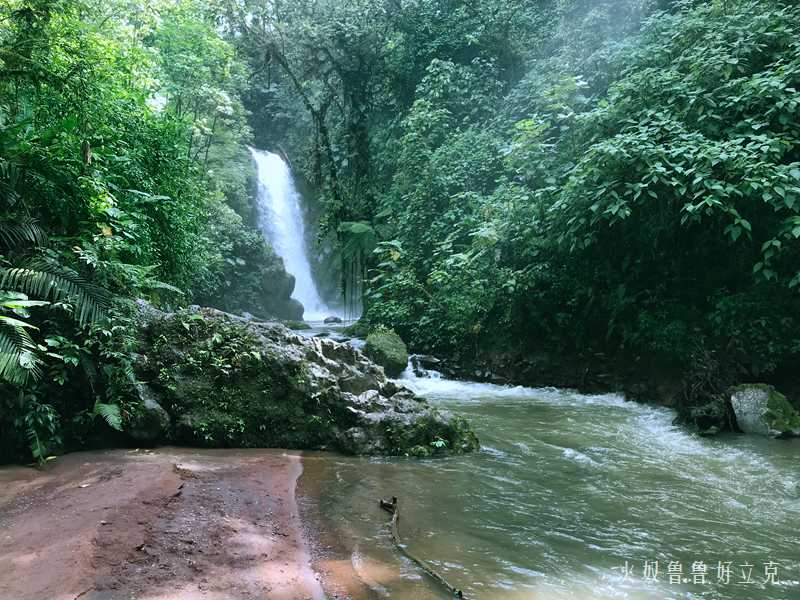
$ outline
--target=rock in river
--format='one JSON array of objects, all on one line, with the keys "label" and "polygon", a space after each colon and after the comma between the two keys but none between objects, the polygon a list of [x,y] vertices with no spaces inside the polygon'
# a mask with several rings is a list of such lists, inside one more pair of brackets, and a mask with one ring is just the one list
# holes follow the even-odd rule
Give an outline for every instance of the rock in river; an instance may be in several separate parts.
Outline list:
[{"label": "rock in river", "polygon": [[151,308],[141,313],[144,319],[139,378],[146,382],[172,420],[166,440],[208,446],[315,448],[354,453],[424,456],[471,451],[479,447],[476,436],[465,419],[436,409],[406,388],[387,379],[382,369],[353,347],[327,339],[301,337],[279,323],[247,320],[213,309],[195,308],[174,313],[161,313]]},{"label": "rock in river", "polygon": [[408,364],[409,355],[406,345],[397,333],[390,329],[382,328],[377,328],[367,336],[364,351],[369,358],[384,367],[387,374],[393,377],[397,377],[404,371]]},{"label": "rock in river", "polygon": [[800,436],[800,414],[783,395],[778,392],[771,386],[764,384],[744,384],[731,389],[731,402],[739,428],[746,433],[758,434],[773,437],[785,437]]}]

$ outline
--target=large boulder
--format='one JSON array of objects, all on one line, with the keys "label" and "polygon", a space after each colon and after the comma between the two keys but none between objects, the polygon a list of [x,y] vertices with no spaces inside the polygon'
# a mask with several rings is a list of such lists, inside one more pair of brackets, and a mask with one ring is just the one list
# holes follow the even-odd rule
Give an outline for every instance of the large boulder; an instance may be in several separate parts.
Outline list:
[{"label": "large boulder", "polygon": [[313,448],[355,453],[423,456],[471,451],[479,445],[466,420],[435,408],[409,390],[387,379],[383,370],[355,348],[327,339],[302,337],[277,322],[247,320],[213,309],[194,309],[154,316],[150,309],[144,327],[141,353],[148,358],[141,361],[139,377],[149,383],[174,423],[167,440],[209,446]]},{"label": "large boulder", "polygon": [[764,384],[748,384],[735,387],[731,391],[731,404],[735,413],[738,426],[743,432],[774,437],[785,437],[800,436],[800,414],[783,395],[778,392],[771,386]]},{"label": "large boulder", "polygon": [[392,377],[397,377],[406,369],[409,357],[407,347],[399,335],[392,330],[380,327],[376,329],[367,336],[364,351],[371,360],[384,367],[386,374]]},{"label": "large boulder", "polygon": [[137,383],[135,387],[139,402],[135,406],[128,418],[125,430],[134,440],[147,444],[151,444],[163,439],[169,434],[171,425],[170,417],[166,410],[159,404],[157,395],[151,387],[142,383]]},{"label": "large boulder", "polygon": [[217,217],[219,241],[224,240],[222,251],[223,262],[212,266],[212,276],[198,288],[198,300],[204,304],[209,304],[226,311],[236,313],[248,312],[260,318],[270,318],[302,320],[303,305],[291,296],[296,283],[294,276],[286,271],[283,260],[265,240],[261,232],[243,225],[240,217],[225,207]]}]

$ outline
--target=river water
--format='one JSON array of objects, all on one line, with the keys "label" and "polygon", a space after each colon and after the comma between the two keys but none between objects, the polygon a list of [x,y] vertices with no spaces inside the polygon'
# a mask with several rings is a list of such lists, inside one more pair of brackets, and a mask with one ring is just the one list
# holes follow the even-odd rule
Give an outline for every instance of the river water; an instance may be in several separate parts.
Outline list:
[{"label": "river water", "polygon": [[476,429],[483,448],[478,454],[434,460],[351,458],[310,454],[305,461],[320,493],[320,519],[348,554],[354,569],[379,597],[402,599],[448,598],[424,573],[398,554],[389,537],[386,514],[377,507],[377,497],[399,496],[401,510],[400,533],[410,550],[429,561],[468,598],[495,599],[748,599],[785,600],[800,597],[800,440],[787,441],[738,436],[704,439],[672,425],[672,410],[628,402],[616,395],[591,396],[552,389],[535,389],[460,382],[437,378],[417,378],[407,371],[404,383],[437,405],[468,417]]}]

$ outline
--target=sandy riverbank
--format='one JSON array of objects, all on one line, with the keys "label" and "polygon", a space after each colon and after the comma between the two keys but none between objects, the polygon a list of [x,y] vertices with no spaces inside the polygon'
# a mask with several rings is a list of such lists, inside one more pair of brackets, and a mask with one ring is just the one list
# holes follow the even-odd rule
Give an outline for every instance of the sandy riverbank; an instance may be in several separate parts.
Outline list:
[{"label": "sandy riverbank", "polygon": [[299,454],[280,450],[201,450],[164,447],[154,451],[118,450],[69,454],[49,463],[43,471],[21,467],[0,467],[0,598],[20,600],[142,600],[323,599],[323,583],[311,567],[312,552],[299,515],[294,491],[303,466]]}]

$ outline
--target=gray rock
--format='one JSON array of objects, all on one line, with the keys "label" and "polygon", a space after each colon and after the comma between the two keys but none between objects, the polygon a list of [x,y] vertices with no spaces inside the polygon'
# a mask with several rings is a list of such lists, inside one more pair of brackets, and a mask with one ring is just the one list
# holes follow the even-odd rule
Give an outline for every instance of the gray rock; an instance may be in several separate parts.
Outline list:
[{"label": "gray rock", "polygon": [[136,299],[136,303],[139,313],[147,320],[153,319],[163,315],[164,313],[153,307],[151,303],[144,299]]},{"label": "gray rock", "polygon": [[275,311],[276,316],[298,321],[302,320],[304,311],[305,310],[302,304],[297,300],[293,298],[286,299],[286,301],[282,311]]},{"label": "gray rock", "polygon": [[330,316],[325,318],[323,322],[326,324],[336,324],[341,323],[343,322],[341,318],[336,316]]},{"label": "gray rock", "polygon": [[427,456],[471,451],[478,448],[477,438],[465,419],[436,409],[399,383],[388,381],[383,369],[354,347],[328,339],[299,335],[278,322],[249,320],[207,307],[192,312],[182,311],[149,319],[144,329],[142,347],[149,360],[141,363],[141,377],[153,383],[175,422],[173,440],[207,446],[283,447],[296,448],[333,448],[349,453]]},{"label": "gray rock", "polygon": [[735,387],[731,391],[731,402],[739,428],[746,433],[773,437],[787,437],[800,436],[800,414],[783,395],[778,392],[771,386],[764,384],[748,384]]},{"label": "gray rock", "polygon": [[126,431],[134,440],[145,443],[155,443],[166,438],[171,426],[170,417],[166,410],[161,406],[153,389],[145,384],[139,382],[136,386],[136,391],[139,398],[139,404],[129,422]]}]

